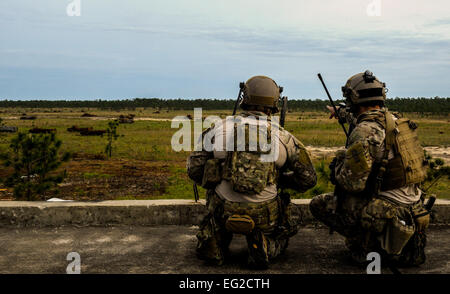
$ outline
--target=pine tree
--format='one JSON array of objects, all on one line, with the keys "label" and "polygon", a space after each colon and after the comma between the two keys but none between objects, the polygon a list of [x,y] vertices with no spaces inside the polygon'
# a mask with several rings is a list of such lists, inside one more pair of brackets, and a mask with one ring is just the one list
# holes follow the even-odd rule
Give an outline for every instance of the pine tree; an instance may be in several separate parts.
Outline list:
[{"label": "pine tree", "polygon": [[120,123],[116,120],[108,122],[108,127],[106,131],[107,137],[107,144],[105,148],[105,152],[110,159],[112,155],[112,147],[113,141],[117,140],[117,139],[119,136],[119,134],[117,134],[117,128],[119,124]]},{"label": "pine tree", "polygon": [[50,134],[36,134],[20,133],[12,139],[10,145],[10,152],[3,153],[1,157],[4,161],[4,165],[8,167],[12,166],[14,169],[14,173],[6,179],[5,185],[9,187],[14,187],[14,197],[18,200],[44,200],[44,193],[51,189],[63,180],[66,175],[65,171],[56,175],[54,172],[63,162],[70,160],[70,154],[66,152],[63,155],[59,156],[58,152],[61,146],[61,141],[56,138],[54,133]]}]

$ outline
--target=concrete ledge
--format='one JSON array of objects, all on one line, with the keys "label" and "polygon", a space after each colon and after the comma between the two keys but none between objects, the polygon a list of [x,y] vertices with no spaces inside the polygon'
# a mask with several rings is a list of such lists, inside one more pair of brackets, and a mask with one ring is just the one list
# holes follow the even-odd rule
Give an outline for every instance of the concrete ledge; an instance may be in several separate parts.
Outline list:
[{"label": "concrete ledge", "polygon": [[[206,212],[204,201],[196,203],[192,200],[124,200],[122,201],[80,202],[33,202],[11,201],[0,201],[0,227],[35,227],[58,226],[97,226],[120,225],[198,225]],[[437,200],[433,209],[434,213],[433,223],[442,224],[450,224],[450,200]],[[298,208],[294,215],[304,224],[314,223],[314,219],[309,210],[309,199],[295,199],[294,203]]]}]

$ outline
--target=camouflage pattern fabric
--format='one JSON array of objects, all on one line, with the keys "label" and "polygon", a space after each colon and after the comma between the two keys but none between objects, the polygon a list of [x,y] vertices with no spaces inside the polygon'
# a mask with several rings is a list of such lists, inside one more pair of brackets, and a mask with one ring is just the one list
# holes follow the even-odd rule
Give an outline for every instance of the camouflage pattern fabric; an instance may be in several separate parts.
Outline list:
[{"label": "camouflage pattern fabric", "polygon": [[[425,254],[426,236],[425,227],[418,231],[416,223],[413,218],[414,211],[422,211],[423,207],[422,201],[410,206],[402,206],[383,199],[372,199],[365,197],[357,196],[350,194],[343,197],[342,204],[338,211],[334,212],[335,204],[334,193],[328,193],[314,197],[310,204],[310,209],[314,217],[340,234],[346,237],[346,246],[351,252],[355,260],[359,262],[365,262],[367,254],[373,251],[378,252],[388,258],[398,262],[399,265],[409,266],[422,264],[425,260]],[[394,253],[390,247],[383,246],[383,242],[379,242],[384,239],[389,227],[394,219],[402,221],[408,226],[413,228],[412,236],[397,241],[405,245],[399,251],[397,247]],[[388,238],[394,238],[397,236],[391,236]]]},{"label": "camouflage pattern fabric", "polygon": [[356,125],[349,137],[347,150],[338,152],[336,156],[335,175],[340,201],[339,206],[334,193],[323,194],[313,198],[310,204],[310,209],[314,217],[342,235],[346,237],[346,244],[354,256],[359,256],[361,261],[365,261],[365,254],[372,251],[382,252],[391,258],[395,258],[408,265],[417,264],[424,261],[424,247],[426,243],[425,229],[418,230],[418,226],[413,217],[415,211],[422,211],[424,203],[418,202],[413,205],[403,205],[388,199],[383,199],[376,195],[372,195],[371,182],[373,178],[372,171],[374,164],[379,162],[383,159],[385,151],[384,143],[385,137],[385,127],[382,122],[385,114],[385,109],[368,111],[358,116]]},{"label": "camouflage pattern fabric", "polygon": [[310,205],[310,210],[315,218],[330,227],[335,231],[348,238],[356,237],[364,233],[360,220],[361,220],[361,214],[364,207],[369,203],[370,199],[366,197],[362,197],[358,195],[354,195],[350,194],[346,195],[342,195],[342,201],[340,204],[339,210],[334,213],[337,204],[333,193],[327,193],[316,196],[312,199]]},{"label": "camouflage pattern fabric", "polygon": [[337,111],[336,116],[341,122],[348,123],[349,125],[354,127],[356,125],[357,121],[355,117],[351,112],[347,110],[345,106],[337,106]]},{"label": "camouflage pattern fabric", "polygon": [[[366,188],[366,184],[372,169],[373,163],[381,161],[384,155],[384,146],[385,132],[382,125],[375,121],[363,121],[358,123],[349,136],[348,147],[345,157],[340,157],[341,160],[337,161],[335,172],[337,183],[346,191],[353,193],[357,193],[362,191]],[[371,110],[359,116],[358,120],[362,119],[364,116],[385,115],[381,110]],[[354,163],[360,163],[359,166]]]},{"label": "camouflage pattern fabric", "polygon": [[[278,171],[269,171],[266,184],[271,184],[276,182],[280,187],[293,189],[302,193],[316,185],[317,180],[317,176],[309,154],[304,145],[296,138],[282,127],[279,127],[279,135],[281,143],[286,149],[287,153],[287,161],[283,169],[283,173],[278,174]],[[187,168],[188,176],[196,183],[200,185],[208,181],[204,181],[204,176],[209,177],[209,173],[213,173],[215,178],[216,172],[208,172],[208,175],[204,175],[208,160],[214,158],[213,152],[201,151],[192,151],[187,160]],[[265,113],[255,111],[247,111],[239,115],[244,116],[260,116]],[[223,178],[227,179],[231,178],[229,167],[220,173]],[[203,131],[203,136],[210,131],[210,129]],[[248,177],[251,183],[253,181],[252,177]],[[271,164],[268,168],[272,168]],[[204,187],[208,189],[211,187]],[[238,183],[237,179],[235,182]],[[242,182],[242,177],[240,177]]]},{"label": "camouflage pattern fabric", "polygon": [[317,181],[317,176],[309,154],[304,145],[296,138],[291,134],[280,127],[280,138],[282,143],[286,148],[288,156],[284,173],[280,174],[279,181],[278,183],[280,187],[293,189],[300,192],[304,192],[316,185]]},{"label": "camouflage pattern fabric", "polygon": [[[234,234],[226,229],[226,221],[232,215],[236,219],[244,222],[249,215],[254,222],[256,227],[246,237],[248,245],[249,257],[249,263],[261,268],[266,268],[270,259],[282,254],[287,247],[289,238],[296,234],[298,225],[291,215],[292,205],[289,194],[283,193],[276,195],[270,200],[263,202],[227,201],[222,199],[216,194],[214,186],[218,178],[218,171],[214,169],[214,165],[224,167],[220,172],[221,180],[230,179],[230,166],[225,162],[221,165],[214,158],[213,152],[203,151],[193,151],[187,159],[187,166],[188,176],[195,182],[200,185],[204,184],[207,189],[207,203],[208,213],[201,223],[197,236],[198,241],[196,251],[199,258],[219,265],[223,263],[228,253],[228,248]],[[276,184],[276,188],[289,188],[303,192],[313,187],[317,181],[317,176],[310,158],[309,154],[303,144],[287,131],[280,127],[279,140],[286,149],[286,161],[282,167],[270,165],[272,169],[267,178],[265,168],[259,167],[251,168],[256,173],[262,173],[268,184]],[[241,183],[245,186],[255,185],[250,181],[255,180],[253,175],[248,183],[241,177],[235,177],[235,184]],[[265,113],[256,111],[246,111],[240,116],[261,116]],[[249,195],[258,200],[259,194]],[[202,135],[206,134],[211,130],[205,130]],[[241,174],[245,174],[245,166]]]},{"label": "camouflage pattern fabric", "polygon": [[[259,129],[259,135],[255,132],[251,137],[248,125],[245,125],[245,151],[235,151],[229,153],[229,164],[226,171],[227,177],[226,178],[230,180],[234,191],[247,194],[257,194],[264,190],[265,186],[274,184],[277,175],[276,173],[275,162],[262,162],[260,159],[261,155],[269,153],[261,151],[259,139],[262,136],[268,139],[267,145],[270,145],[271,133],[271,127],[270,120],[268,120],[268,127],[264,129]],[[248,151],[251,145],[256,146],[257,151]],[[244,113],[244,116],[249,116],[249,113]],[[235,128],[235,138],[238,136]]]},{"label": "camouflage pattern fabric", "polygon": [[[233,236],[233,232],[227,231],[225,227],[226,220],[232,215],[240,214],[243,215],[248,215],[255,221],[255,228],[251,233],[246,235],[249,248],[249,258],[253,263],[267,265],[269,260],[274,258],[281,254],[287,247],[288,238],[280,239],[275,237],[274,234],[276,227],[279,214],[279,204],[277,199],[262,203],[241,203],[229,202],[221,199],[210,189],[207,195],[207,203],[208,213],[200,225],[199,231],[197,235],[198,242],[197,247],[197,254],[199,258],[219,265],[223,264],[225,258],[228,253],[228,248]],[[260,242],[265,243],[262,254],[260,250],[255,250],[255,246],[260,246]]]}]

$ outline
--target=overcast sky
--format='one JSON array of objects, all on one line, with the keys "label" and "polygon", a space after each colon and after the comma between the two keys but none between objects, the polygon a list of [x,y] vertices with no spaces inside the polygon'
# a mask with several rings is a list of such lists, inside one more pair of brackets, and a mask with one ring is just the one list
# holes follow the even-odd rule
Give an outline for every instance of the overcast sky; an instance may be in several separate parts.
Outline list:
[{"label": "overcast sky", "polygon": [[367,16],[367,6],[375,0],[274,0],[81,0],[81,16],[67,16],[66,7],[73,0],[0,0],[0,99],[109,99],[143,97],[178,98],[236,98],[239,83],[254,75],[268,75],[285,88],[285,94],[292,98],[326,98],[316,75],[321,72],[335,98],[341,97],[340,88],[351,75],[369,69],[389,87],[388,97],[450,96],[450,0],[381,0],[381,16]]}]

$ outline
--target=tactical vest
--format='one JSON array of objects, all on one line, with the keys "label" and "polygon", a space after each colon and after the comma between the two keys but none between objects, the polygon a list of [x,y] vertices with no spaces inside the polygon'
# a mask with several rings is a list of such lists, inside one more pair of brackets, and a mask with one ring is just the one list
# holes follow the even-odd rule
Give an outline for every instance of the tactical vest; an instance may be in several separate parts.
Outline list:
[{"label": "tactical vest", "polygon": [[[386,135],[385,138],[385,152],[377,171],[375,171],[375,191],[385,191],[403,187],[412,184],[417,184],[423,181],[426,176],[426,169],[427,161],[425,160],[424,151],[418,139],[417,132],[417,125],[412,121],[406,118],[397,117],[397,120],[394,120],[394,114],[386,110],[386,112],[376,112],[365,115],[360,120],[358,117],[358,122],[367,121],[373,121],[378,123],[384,127]],[[388,159],[390,150],[394,152],[394,158]]]},{"label": "tactical vest", "polygon": [[[229,151],[226,160],[222,174],[223,179],[230,181],[232,185],[232,189],[237,192],[245,194],[258,194],[262,192],[266,186],[276,183],[277,173],[275,162],[265,162],[261,161],[261,155],[270,153],[270,150],[266,151],[266,148],[261,149],[260,142],[260,136],[266,136],[267,145],[270,146],[271,141],[271,124],[269,119],[265,131],[257,130],[257,136],[252,135],[249,130],[249,125],[245,123],[245,151],[237,151],[237,144],[236,140],[237,136],[237,125],[234,126],[235,151]],[[256,147],[256,151],[250,151],[250,146]]]}]

